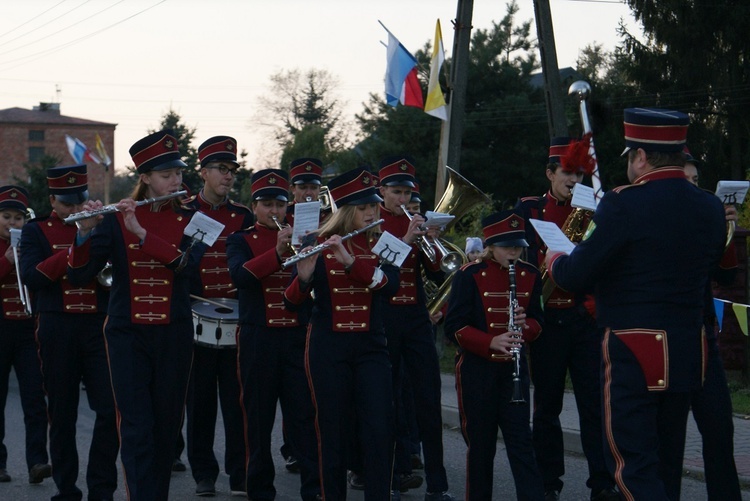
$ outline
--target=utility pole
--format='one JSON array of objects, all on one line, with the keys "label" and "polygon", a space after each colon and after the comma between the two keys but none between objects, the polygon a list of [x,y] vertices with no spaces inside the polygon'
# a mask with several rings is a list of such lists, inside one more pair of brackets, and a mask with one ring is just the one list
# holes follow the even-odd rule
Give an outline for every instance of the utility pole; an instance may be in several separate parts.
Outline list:
[{"label": "utility pole", "polygon": [[473,9],[473,0],[458,0],[456,18],[453,23],[454,27],[454,37],[450,81],[450,96],[448,106],[448,120],[441,125],[441,138],[435,196],[436,201],[440,199],[445,189],[446,179],[445,165],[449,166],[458,172],[460,168],[461,145],[464,126],[470,43],[471,37]]},{"label": "utility pole", "polygon": [[535,15],[545,92],[545,98],[548,115],[548,125],[550,137],[568,136],[568,132],[563,91],[561,87],[551,12],[549,0],[534,0]]}]

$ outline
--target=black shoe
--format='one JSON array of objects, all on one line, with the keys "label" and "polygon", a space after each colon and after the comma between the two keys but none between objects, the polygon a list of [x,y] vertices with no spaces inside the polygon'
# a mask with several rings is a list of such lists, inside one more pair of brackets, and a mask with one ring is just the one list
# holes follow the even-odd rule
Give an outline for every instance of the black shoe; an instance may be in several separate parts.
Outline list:
[{"label": "black shoe", "polygon": [[186,465],[178,458],[176,458],[173,463],[172,468],[171,468],[173,472],[182,472],[186,471]]},{"label": "black shoe", "polygon": [[424,465],[419,455],[417,454],[411,454],[411,469],[414,470],[424,470]]},{"label": "black shoe", "polygon": [[544,500],[547,501],[558,501],[560,496],[560,491],[554,490],[550,490],[545,492],[545,495]]},{"label": "black shoe", "polygon": [[196,495],[204,497],[215,497],[216,493],[215,485],[213,481],[205,479],[198,482],[195,491]]},{"label": "black shoe", "polygon": [[348,483],[351,488],[357,490],[364,490],[365,486],[364,479],[361,475],[353,471],[349,471],[347,477]]},{"label": "black shoe", "polygon": [[0,469],[0,483],[4,483],[9,482],[12,480],[10,475],[7,473],[6,469]]},{"label": "black shoe", "polygon": [[425,493],[424,501],[457,501],[455,498],[446,491],[446,492],[429,493]]},{"label": "black shoe", "polygon": [[299,461],[295,457],[290,455],[286,460],[285,465],[286,468],[289,472],[294,473],[298,473],[300,472],[300,468]]},{"label": "black shoe", "polygon": [[45,478],[51,477],[52,469],[49,464],[35,464],[29,471],[29,484],[38,484],[42,482]]},{"label": "black shoe", "polygon": [[391,492],[390,501],[401,501],[401,494],[399,490],[392,490]]},{"label": "black shoe", "polygon": [[590,496],[591,501],[619,501],[620,497],[620,491],[616,485],[601,490],[596,493],[592,492],[591,497]]},{"label": "black shoe", "polygon": [[415,489],[421,486],[423,482],[423,478],[420,476],[412,474],[399,474],[398,482],[400,492],[406,492],[411,489]]}]

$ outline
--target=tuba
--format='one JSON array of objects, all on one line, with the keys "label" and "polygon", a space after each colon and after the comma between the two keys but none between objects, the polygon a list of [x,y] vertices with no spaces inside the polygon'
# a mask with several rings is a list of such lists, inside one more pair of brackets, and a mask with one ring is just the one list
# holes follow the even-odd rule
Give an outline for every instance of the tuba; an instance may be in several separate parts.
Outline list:
[{"label": "tuba", "polygon": [[[448,213],[456,217],[445,227],[447,229],[478,205],[483,204],[491,205],[493,201],[473,184],[454,170],[446,166],[448,174],[448,182],[441,198],[436,205],[435,212]],[[451,270],[445,270],[448,274],[440,286],[427,278],[423,268],[422,275],[427,302],[427,307],[430,315],[436,314],[447,301],[450,294],[452,278],[454,274],[466,261],[466,256],[458,246],[444,239],[438,239],[442,245],[450,249],[443,257],[444,262],[449,255]]]}]

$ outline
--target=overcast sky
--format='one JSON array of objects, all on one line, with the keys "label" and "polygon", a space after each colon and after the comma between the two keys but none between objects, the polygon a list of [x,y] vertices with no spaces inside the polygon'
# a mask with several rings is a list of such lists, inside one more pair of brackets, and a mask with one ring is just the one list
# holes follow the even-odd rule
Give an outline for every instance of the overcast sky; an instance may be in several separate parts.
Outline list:
[{"label": "overcast sky", "polygon": [[[386,33],[378,23],[380,19],[412,53],[433,39],[436,19],[441,21],[447,57],[451,56],[453,33],[451,20],[455,18],[458,0],[4,0],[0,22],[0,109],[19,107],[29,109],[41,102],[61,102],[61,114],[116,124],[114,161],[119,172],[132,163],[127,149],[150,129],[157,129],[161,117],[172,107],[189,127],[197,127],[195,147],[212,135],[232,135],[238,140],[239,147],[248,151],[250,166],[258,165],[270,146],[263,146],[254,118],[258,109],[258,97],[269,92],[269,75],[285,69],[325,69],[339,79],[338,96],[347,104],[345,118],[351,120],[371,92],[384,93]],[[559,67],[574,66],[580,50],[592,42],[611,50],[618,41],[616,30],[621,18],[634,31],[636,24],[624,3],[611,0],[551,0]],[[474,0],[473,28],[486,29],[506,15],[506,1]],[[533,0],[521,0],[518,21],[533,20]]]}]

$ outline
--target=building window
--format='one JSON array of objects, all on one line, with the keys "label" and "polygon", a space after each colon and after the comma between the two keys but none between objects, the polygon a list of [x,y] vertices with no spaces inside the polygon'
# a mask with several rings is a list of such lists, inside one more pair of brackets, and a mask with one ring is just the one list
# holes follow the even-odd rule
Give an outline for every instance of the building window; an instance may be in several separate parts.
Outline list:
[{"label": "building window", "polygon": [[29,163],[40,163],[45,154],[45,151],[43,147],[29,147],[28,153]]},{"label": "building window", "polygon": [[29,138],[28,136],[29,141],[44,141],[44,130],[29,130]]}]

